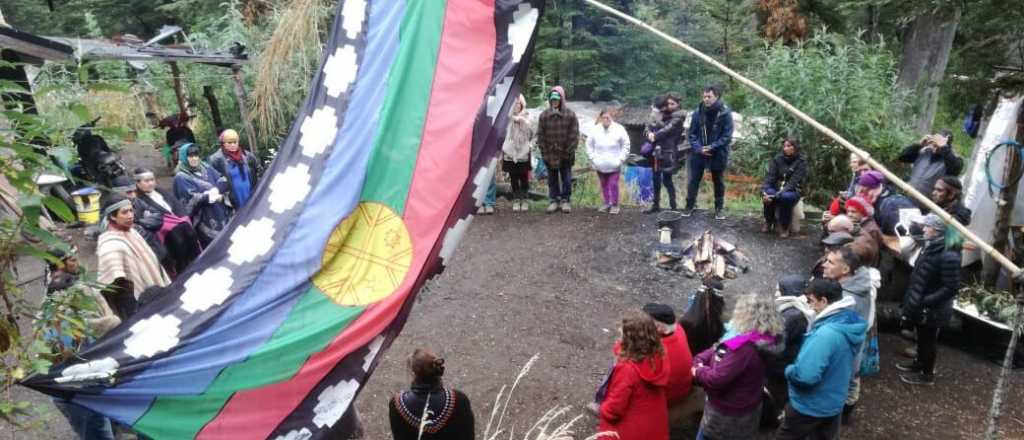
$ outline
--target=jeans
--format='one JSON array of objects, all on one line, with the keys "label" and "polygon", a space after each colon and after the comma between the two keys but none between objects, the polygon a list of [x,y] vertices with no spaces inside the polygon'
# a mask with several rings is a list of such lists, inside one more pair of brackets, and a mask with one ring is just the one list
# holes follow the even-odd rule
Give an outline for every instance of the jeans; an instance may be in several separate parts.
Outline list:
[{"label": "jeans", "polygon": [[939,332],[939,327],[923,324],[925,325],[916,325],[917,341],[917,363],[923,373],[928,376],[933,375],[936,361],[937,351],[937,343]]},{"label": "jeans", "polygon": [[[706,167],[705,161],[700,159],[695,160],[691,157],[689,161],[689,175],[686,205],[686,209],[693,209],[695,206],[700,184],[703,178]],[[710,170],[712,177],[714,188],[714,202],[716,210],[721,210],[724,206],[725,186],[724,177],[725,170]]]},{"label": "jeans", "polygon": [[549,198],[551,202],[570,202],[572,183],[572,165],[564,165],[558,168],[548,167],[548,172],[547,179],[549,190]]},{"label": "jeans", "polygon": [[[764,203],[764,217],[767,224],[772,225],[777,224],[784,229],[788,229],[792,220],[792,215],[793,209],[800,200],[800,194],[794,191],[786,191],[779,194],[777,190],[770,188],[762,190],[767,194],[777,196],[770,202]],[[776,213],[779,215],[776,220]]]},{"label": "jeans", "polygon": [[483,202],[483,206],[488,206],[492,207],[496,205],[497,191],[496,184],[496,180],[492,177],[488,190],[486,194]]},{"label": "jeans", "polygon": [[597,172],[599,178],[604,204],[608,206],[617,206],[619,203],[619,180],[620,172],[616,171],[617,172],[607,173]]},{"label": "jeans", "polygon": [[65,417],[78,437],[83,440],[114,440],[114,436],[110,420],[106,417],[96,412],[67,400],[59,398],[53,398],[53,403],[57,408]]},{"label": "jeans", "polygon": [[813,417],[802,414],[795,410],[791,406],[787,406],[785,410],[785,416],[783,421],[775,436],[775,440],[802,440],[806,439],[817,440],[830,440],[839,438],[841,413],[831,417]]},{"label": "jeans", "polygon": [[676,194],[676,189],[672,178],[673,176],[672,172],[660,171],[652,171],[653,185],[653,207],[660,207],[661,189],[663,185],[668,192],[669,200],[669,205],[671,209],[677,209]]}]

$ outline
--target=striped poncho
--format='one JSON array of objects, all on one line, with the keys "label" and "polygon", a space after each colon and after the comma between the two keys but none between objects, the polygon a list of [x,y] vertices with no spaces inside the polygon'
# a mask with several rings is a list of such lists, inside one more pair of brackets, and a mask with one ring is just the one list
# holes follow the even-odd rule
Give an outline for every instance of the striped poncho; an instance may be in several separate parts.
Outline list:
[{"label": "striped poncho", "polygon": [[112,227],[98,237],[97,251],[99,275],[97,281],[102,284],[109,284],[120,278],[124,278],[133,283],[133,293],[137,300],[143,290],[152,286],[167,286],[171,282],[168,276],[159,263],[157,258],[142,236],[133,229],[122,231]]}]

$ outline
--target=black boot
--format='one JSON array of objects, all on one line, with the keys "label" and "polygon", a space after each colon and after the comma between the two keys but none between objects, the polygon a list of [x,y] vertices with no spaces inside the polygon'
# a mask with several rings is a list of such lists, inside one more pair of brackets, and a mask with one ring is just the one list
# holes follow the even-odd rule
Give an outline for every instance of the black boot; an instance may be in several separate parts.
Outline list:
[{"label": "black boot", "polygon": [[846,404],[848,405],[844,405],[842,412],[841,421],[842,425],[848,425],[852,424],[853,420],[853,414],[855,409],[855,405],[850,405]]}]

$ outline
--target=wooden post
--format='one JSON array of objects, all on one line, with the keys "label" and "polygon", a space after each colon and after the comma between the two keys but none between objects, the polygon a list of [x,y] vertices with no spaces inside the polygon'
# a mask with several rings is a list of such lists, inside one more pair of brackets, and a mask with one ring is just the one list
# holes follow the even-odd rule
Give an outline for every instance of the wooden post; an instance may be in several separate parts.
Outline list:
[{"label": "wooden post", "polygon": [[251,152],[258,157],[258,146],[256,142],[254,130],[249,115],[249,106],[244,87],[244,82],[241,70],[241,66],[235,64],[232,69],[235,86],[234,90],[238,101],[239,109],[242,121]]},{"label": "wooden post", "polygon": [[[1005,146],[1004,168],[1001,181],[1005,186],[1000,190],[999,198],[996,202],[997,206],[995,226],[993,232],[992,247],[1006,255],[1010,253],[1008,247],[1011,222],[1018,191],[1020,177],[1022,170],[1022,159],[1017,148],[1010,146]],[[997,264],[989,264],[983,269],[982,280],[986,286],[995,286],[1002,267]],[[1019,112],[1017,122],[1018,126],[1016,140],[1024,142],[1024,110]]]},{"label": "wooden post", "polygon": [[203,94],[209,104],[213,121],[216,129],[219,130],[225,128],[221,117],[218,101],[212,86],[208,85],[203,85]]},{"label": "wooden post", "polygon": [[176,62],[172,61],[169,64],[172,72],[173,86],[176,96],[179,108],[179,112],[187,114],[187,103],[183,89],[180,70]]}]

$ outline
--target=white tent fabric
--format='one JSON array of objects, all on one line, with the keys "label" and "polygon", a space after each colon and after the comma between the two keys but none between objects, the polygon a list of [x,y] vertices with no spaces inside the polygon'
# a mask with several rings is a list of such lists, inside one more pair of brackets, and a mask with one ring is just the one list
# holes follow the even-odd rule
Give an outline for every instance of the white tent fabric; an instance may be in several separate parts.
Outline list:
[{"label": "white tent fabric", "polygon": [[[1017,129],[1017,120],[1024,104],[1024,95],[1000,97],[997,107],[987,124],[980,140],[976,145],[968,172],[963,179],[965,188],[964,201],[966,207],[971,209],[973,214],[969,229],[983,239],[992,239],[997,207],[994,198],[999,196],[999,187],[990,187],[986,171],[986,157],[997,145],[1005,141],[1014,139]],[[999,148],[989,161],[989,172],[996,183],[1001,183],[1006,159],[1006,148]],[[1024,224],[1024,184],[1017,192],[1015,207],[1011,217],[1011,223],[1015,225]],[[981,252],[976,249],[964,252],[964,265],[972,264],[981,257]]]}]

